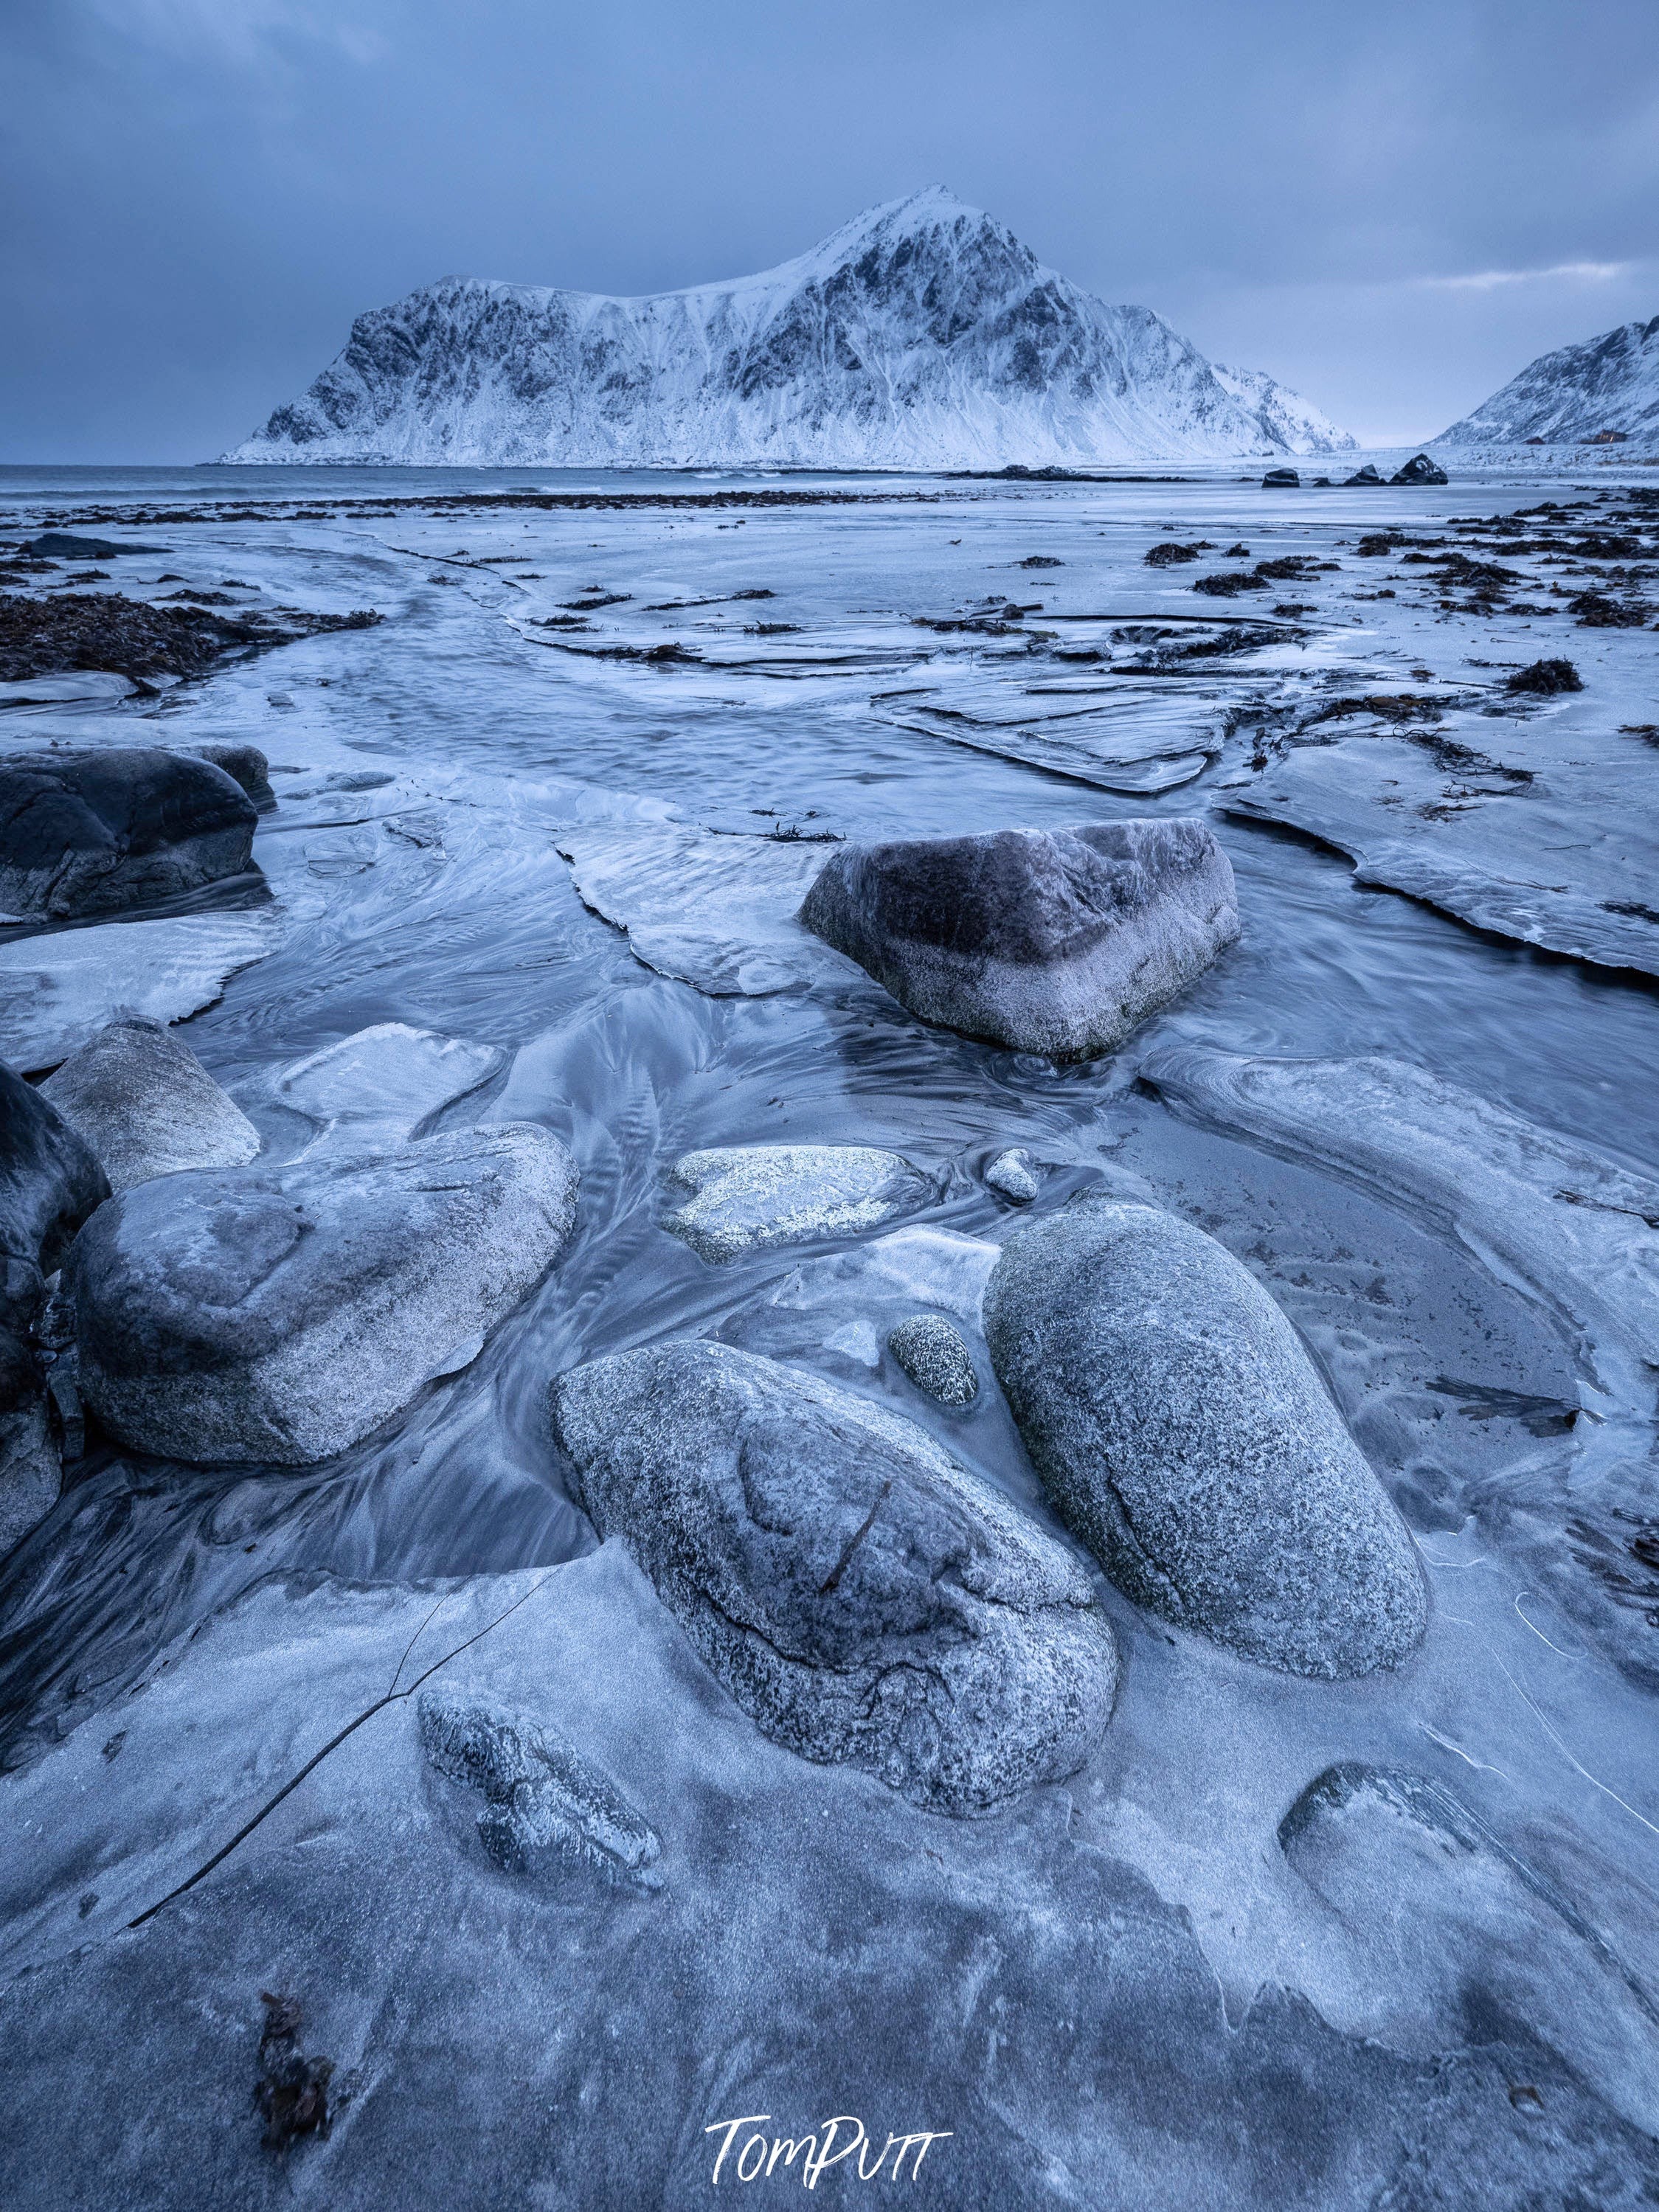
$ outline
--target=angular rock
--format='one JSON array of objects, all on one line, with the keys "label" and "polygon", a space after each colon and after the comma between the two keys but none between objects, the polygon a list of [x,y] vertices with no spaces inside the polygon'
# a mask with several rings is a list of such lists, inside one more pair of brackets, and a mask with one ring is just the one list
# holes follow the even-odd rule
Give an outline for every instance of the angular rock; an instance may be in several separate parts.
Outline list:
[{"label": "angular rock", "polygon": [[555,1435],[574,1466],[577,1496],[602,1537],[623,1537],[704,1660],[763,1733],[814,1761],[848,1763],[873,1773],[917,1805],[961,1816],[987,1811],[1027,1787],[1075,1771],[1109,1718],[1116,1678],[1115,1647],[1083,1571],[1061,1547],[949,1458],[915,1425],[811,1375],[711,1342],[678,1341],[595,1361],[558,1377],[550,1395]]},{"label": "angular rock", "polygon": [[253,804],[234,778],[209,761],[150,748],[115,748],[16,757],[0,763],[0,912],[63,920],[109,913],[185,893],[247,870],[257,815]]},{"label": "angular rock", "polygon": [[1174,1216],[1145,1205],[1091,1197],[1019,1230],[1006,1243],[985,1297],[986,1334],[994,1365],[1035,1466],[1057,1509],[1121,1589],[1146,1608],[1286,1671],[1323,1679],[1357,1676],[1402,1662],[1426,1627],[1427,1593],[1409,1534],[1346,1427],[1292,1326],[1244,1267],[1218,1243]]},{"label": "angular rock", "polygon": [[1300,488],[1300,474],[1293,468],[1279,467],[1267,471],[1261,480],[1263,488],[1281,489]]},{"label": "angular rock", "polygon": [[73,1054],[39,1089],[94,1152],[116,1192],[151,1178],[195,1168],[234,1167],[251,1162],[261,1147],[254,1126],[208,1073],[188,1047],[155,1021],[137,1018],[114,1022]]},{"label": "angular rock", "polygon": [[1389,479],[1390,483],[1395,485],[1443,485],[1449,482],[1446,471],[1424,453],[1418,453]]},{"label": "angular rock", "polygon": [[942,1315],[928,1314],[913,1316],[900,1323],[889,1335],[886,1346],[911,1382],[945,1405],[957,1408],[972,1402],[978,1394],[978,1377],[971,1353],[961,1335]]},{"label": "angular rock", "polygon": [[392,1152],[308,1155],[280,1168],[194,1171],[135,1186],[115,1199],[76,1243],[64,1277],[75,1300],[81,1390],[108,1430],[137,1449],[204,1463],[309,1463],[344,1449],[407,1403],[426,1379],[453,1371],[464,1352],[517,1304],[546,1272],[573,1226],[577,1171],[564,1147],[540,1127],[512,1124],[433,1136]]},{"label": "angular rock", "polygon": [[803,923],[865,967],[900,1002],[921,1018],[1014,1048],[1070,1061],[1106,1053],[1140,1021],[1182,992],[1239,933],[1232,869],[1206,825],[1194,819],[1171,818],[1100,824],[1053,831],[1006,830],[984,835],[839,848],[823,869],[799,910]]},{"label": "angular rock", "polygon": [[227,742],[198,745],[185,749],[194,757],[206,760],[233,777],[260,813],[276,811],[277,801],[269,778],[268,757],[259,749],[247,743]]},{"label": "angular rock", "polygon": [[110,924],[52,932],[0,945],[0,1056],[27,1073],[54,1068],[120,1015],[144,1016],[166,1023],[186,1018],[217,1000],[228,978],[274,951],[282,932],[281,917],[270,908]]},{"label": "angular rock", "polygon": [[1017,1206],[1034,1202],[1041,1189],[1041,1179],[1028,1153],[1024,1148],[1011,1148],[999,1154],[986,1169],[984,1179],[988,1186]]},{"label": "angular rock", "polygon": [[653,1891],[661,1887],[661,1839],[603,1772],[527,1717],[446,1690],[422,1692],[417,1710],[421,1738],[428,1760],[446,1778],[477,1790],[486,1802],[477,1824],[485,1851],[503,1871],[533,1875],[574,1865],[611,1882]]},{"label": "angular rock", "polygon": [[1363,465],[1344,480],[1345,487],[1362,487],[1382,486],[1385,480],[1374,465],[1369,463]]},{"label": "angular rock", "polygon": [[676,1200],[661,1224],[710,1262],[726,1261],[750,1252],[819,1238],[860,1234],[927,1203],[936,1194],[933,1183],[898,1154],[866,1146],[763,1146],[708,1149],[682,1156],[671,1172],[670,1188]]}]

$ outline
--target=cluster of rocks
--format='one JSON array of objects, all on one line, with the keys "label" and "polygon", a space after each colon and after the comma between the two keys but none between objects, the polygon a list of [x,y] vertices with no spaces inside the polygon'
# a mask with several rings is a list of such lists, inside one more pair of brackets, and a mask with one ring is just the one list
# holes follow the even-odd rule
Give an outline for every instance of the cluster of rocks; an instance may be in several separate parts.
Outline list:
[{"label": "cluster of rocks", "polygon": [[423,1126],[485,1080],[502,1055],[398,1024],[382,1024],[311,1056],[277,1081],[281,1102],[314,1121],[319,1134],[297,1159],[264,1161],[258,1130],[179,1039],[152,1022],[113,1023],[37,1089],[5,1070],[11,1186],[6,1194],[9,1533],[15,1541],[49,1508],[58,1486],[43,1429],[46,1400],[93,1414],[108,1436],[139,1452],[198,1464],[309,1464],[339,1453],[405,1407],[424,1385],[470,1365],[489,1333],[544,1276],[574,1226],[578,1173],[566,1149],[539,1124],[495,1123],[422,1133]]}]

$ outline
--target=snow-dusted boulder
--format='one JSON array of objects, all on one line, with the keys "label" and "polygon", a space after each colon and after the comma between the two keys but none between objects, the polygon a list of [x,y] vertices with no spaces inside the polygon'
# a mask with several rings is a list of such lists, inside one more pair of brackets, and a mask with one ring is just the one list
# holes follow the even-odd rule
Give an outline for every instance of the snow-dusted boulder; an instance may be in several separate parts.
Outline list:
[{"label": "snow-dusted boulder", "polygon": [[933,1182],[897,1153],[865,1146],[786,1145],[705,1149],[683,1156],[670,1176],[671,1208],[662,1217],[663,1225],[708,1261],[726,1261],[753,1251],[815,1239],[864,1233],[927,1203],[935,1194]]},{"label": "snow-dusted boulder", "polygon": [[1345,1425],[1291,1323],[1245,1268],[1218,1243],[1175,1216],[1143,1204],[1091,1197],[1022,1228],[1006,1243],[985,1296],[985,1328],[993,1363],[1037,1472],[1060,1512],[1127,1594],[1152,1611],[1286,1671],[1326,1679],[1361,1675],[1405,1660],[1425,1632],[1428,1599],[1410,1536]]},{"label": "snow-dusted boulder", "polygon": [[240,1166],[253,1159],[261,1147],[258,1131],[181,1041],[156,1022],[136,1018],[114,1022],[67,1060],[39,1089],[93,1150],[114,1190],[188,1169]]},{"label": "snow-dusted boulder", "polygon": [[813,1376],[716,1343],[679,1340],[595,1361],[559,1376],[550,1395],[555,1435],[574,1465],[576,1494],[603,1538],[623,1538],[708,1663],[763,1732],[811,1760],[861,1766],[916,1803],[959,1816],[987,1811],[1035,1783],[1060,1778],[1080,1765],[1110,1715],[1116,1676],[1115,1646],[1081,1569],[1063,1549],[903,1419]]},{"label": "snow-dusted boulder", "polygon": [[405,1405],[426,1381],[467,1363],[481,1339],[545,1273],[573,1227],[577,1172],[565,1148],[539,1126],[509,1124],[430,1137],[383,1153],[324,1151],[279,1168],[195,1171],[139,1184],[111,1201],[76,1243],[64,1277],[75,1298],[81,1387],[112,1433],[140,1450],[198,1462],[310,1463],[343,1449]]},{"label": "snow-dusted boulder", "polygon": [[0,913],[62,920],[110,913],[190,891],[248,868],[257,810],[236,779],[210,761],[152,748],[115,748],[21,756],[0,762]]},{"label": "snow-dusted boulder", "polygon": [[1107,823],[1050,831],[1020,830],[837,848],[814,883],[799,912],[804,924],[867,969],[900,1003],[921,1018],[1005,1046],[1070,1061],[1108,1052],[1140,1021],[1178,994],[1239,934],[1232,869],[1205,823],[1180,817]]}]

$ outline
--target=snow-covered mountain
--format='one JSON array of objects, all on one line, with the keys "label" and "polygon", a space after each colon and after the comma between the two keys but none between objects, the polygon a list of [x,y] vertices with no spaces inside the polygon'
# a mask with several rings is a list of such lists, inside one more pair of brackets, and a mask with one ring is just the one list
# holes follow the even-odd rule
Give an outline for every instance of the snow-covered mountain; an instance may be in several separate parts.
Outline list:
[{"label": "snow-covered mountain", "polygon": [[1550,445],[1569,445],[1596,439],[1607,432],[1620,433],[1632,444],[1659,449],[1659,319],[1658,316],[1647,323],[1632,322],[1579,344],[1565,347],[1536,359],[1469,416],[1450,427],[1434,442],[1469,447],[1512,446],[1537,438]]},{"label": "snow-covered mountain", "polygon": [[1266,443],[1275,449],[1301,455],[1358,449],[1353,434],[1338,427],[1321,409],[1262,372],[1212,363],[1212,373],[1219,383],[1252,415]]},{"label": "snow-covered mountain", "polygon": [[866,212],[801,258],[750,277],[633,299],[450,277],[356,319],[345,349],[310,388],[224,459],[236,462],[988,468],[1308,452],[1353,443],[1305,402],[1264,378],[1237,373],[1231,388],[1198,351],[1148,309],[1103,303],[1043,266],[1006,228],[936,186]]}]

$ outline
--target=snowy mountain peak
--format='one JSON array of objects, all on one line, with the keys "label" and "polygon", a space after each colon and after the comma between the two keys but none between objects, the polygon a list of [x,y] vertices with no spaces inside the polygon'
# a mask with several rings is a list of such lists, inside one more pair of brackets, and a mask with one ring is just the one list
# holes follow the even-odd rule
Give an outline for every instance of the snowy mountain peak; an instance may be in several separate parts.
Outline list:
[{"label": "snowy mountain peak", "polygon": [[801,257],[753,276],[632,299],[453,277],[357,319],[345,350],[309,389],[226,459],[240,461],[383,461],[410,464],[990,468],[1332,450],[1353,442],[1308,404],[1255,372],[1216,373],[1200,353],[1146,308],[1108,306],[1044,266],[1007,228],[937,185],[865,211]]},{"label": "snowy mountain peak", "polygon": [[1583,343],[1565,347],[1535,359],[1478,409],[1442,434],[1437,443],[1485,447],[1517,445],[1535,441],[1555,446],[1603,440],[1659,450],[1659,316],[1646,323],[1632,322]]}]

